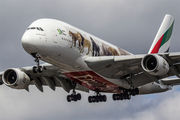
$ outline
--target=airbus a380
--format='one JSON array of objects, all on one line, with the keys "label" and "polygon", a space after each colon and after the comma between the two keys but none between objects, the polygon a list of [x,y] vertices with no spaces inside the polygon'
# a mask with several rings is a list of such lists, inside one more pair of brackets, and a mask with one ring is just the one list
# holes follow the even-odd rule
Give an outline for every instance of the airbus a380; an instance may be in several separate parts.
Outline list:
[{"label": "airbus a380", "polygon": [[[81,100],[81,94],[76,92],[77,90],[89,92],[89,90],[93,91],[97,94],[88,98],[89,103],[99,102],[103,102],[107,101],[107,97],[102,93],[112,93],[112,100],[119,100],[130,99],[132,96],[144,94],[160,93],[171,89],[172,86],[180,84],[179,74],[180,72],[180,53],[170,53],[169,50],[174,21],[174,17],[170,15],[166,15],[149,50],[148,54],[143,54],[133,55],[133,54],[107,42],[79,29],[64,22],[52,19],[40,19],[33,22],[27,29],[22,37],[22,45],[25,51],[35,58],[37,65],[20,68],[10,68],[0,73],[0,83],[8,86],[14,89],[24,89],[29,91],[29,85],[35,85],[39,90],[43,92],[43,85],[49,86],[53,91],[57,87],[61,87],[68,93],[72,91],[72,94],[67,95],[67,100],[68,102]],[[44,64],[39,64],[40,60],[44,61]],[[170,76],[178,76],[175,78]]]}]

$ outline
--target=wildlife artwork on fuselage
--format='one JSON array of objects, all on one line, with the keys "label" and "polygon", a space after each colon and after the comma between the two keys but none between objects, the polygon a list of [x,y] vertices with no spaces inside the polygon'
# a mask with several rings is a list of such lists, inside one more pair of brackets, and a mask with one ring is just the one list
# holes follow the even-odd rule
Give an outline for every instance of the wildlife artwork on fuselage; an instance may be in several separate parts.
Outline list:
[{"label": "wildlife artwork on fuselage", "polygon": [[114,56],[127,55],[131,55],[130,53],[124,50],[123,49],[108,45],[108,44],[101,42],[97,40],[91,36],[86,36],[86,35],[74,30],[69,30],[69,35],[72,40],[72,44],[71,44],[70,48],[75,47],[73,48],[78,48],[80,52],[81,53],[85,53],[83,52],[87,51],[86,54],[86,55],[97,56],[112,56],[110,55]]}]

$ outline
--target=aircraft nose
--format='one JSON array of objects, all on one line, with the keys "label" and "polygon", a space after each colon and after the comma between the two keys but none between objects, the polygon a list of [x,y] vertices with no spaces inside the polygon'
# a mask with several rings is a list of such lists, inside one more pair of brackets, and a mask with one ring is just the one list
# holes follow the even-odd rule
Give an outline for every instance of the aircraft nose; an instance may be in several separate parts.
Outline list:
[{"label": "aircraft nose", "polygon": [[35,37],[35,34],[31,32],[27,31],[23,34],[23,35],[21,39],[22,45],[25,51],[29,53],[33,53],[38,52],[38,50],[35,46],[35,44],[37,40]]},{"label": "aircraft nose", "polygon": [[32,41],[31,40],[31,35],[29,34],[26,33],[28,32],[25,32],[22,37],[21,40],[23,46],[25,46],[30,45]]}]

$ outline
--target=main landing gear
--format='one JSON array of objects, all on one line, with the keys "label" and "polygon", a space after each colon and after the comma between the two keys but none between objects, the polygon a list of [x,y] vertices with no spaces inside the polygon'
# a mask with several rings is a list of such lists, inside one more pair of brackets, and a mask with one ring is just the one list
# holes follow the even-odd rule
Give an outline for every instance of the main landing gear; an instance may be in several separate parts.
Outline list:
[{"label": "main landing gear", "polygon": [[130,90],[124,90],[123,93],[121,93],[113,94],[112,97],[114,101],[119,100],[130,100],[131,99],[131,95],[134,96],[138,94],[139,94],[139,89],[137,88]]},{"label": "main landing gear", "polygon": [[107,100],[107,99],[106,95],[99,95],[95,96],[89,96],[88,99],[89,103],[94,103],[97,102],[95,103],[102,102],[106,102]]},{"label": "main landing gear", "polygon": [[[122,90],[122,93],[117,93],[112,95],[112,97],[114,101],[123,100],[130,100],[131,98],[131,96],[135,96],[135,95],[139,94],[139,89],[137,88],[133,89],[126,90],[128,89],[126,89]],[[93,103],[106,102],[107,100],[107,99],[106,95],[101,95],[100,93],[96,91],[96,95],[94,96],[90,96],[88,97],[88,101],[89,103]],[[81,95],[79,92],[77,95],[74,89],[72,94],[67,96],[67,101],[70,102],[72,101],[77,102],[75,101],[81,100]]]},{"label": "main landing gear", "polygon": [[34,66],[33,69],[33,73],[38,73],[36,72],[42,73],[43,72],[43,68],[44,67],[40,66],[39,62],[41,57],[37,54],[35,56],[35,60],[34,60],[37,64],[37,66]]},{"label": "main landing gear", "polygon": [[69,102],[74,101],[75,102],[79,100],[81,100],[81,94],[79,92],[77,95],[75,91],[74,90],[72,94],[67,96],[67,101]]},{"label": "main landing gear", "polygon": [[107,100],[107,99],[106,95],[102,95],[98,93],[100,92],[96,92],[97,95],[95,96],[89,96],[88,98],[88,102],[90,103],[94,103],[97,102],[95,103],[102,102],[106,102]]}]

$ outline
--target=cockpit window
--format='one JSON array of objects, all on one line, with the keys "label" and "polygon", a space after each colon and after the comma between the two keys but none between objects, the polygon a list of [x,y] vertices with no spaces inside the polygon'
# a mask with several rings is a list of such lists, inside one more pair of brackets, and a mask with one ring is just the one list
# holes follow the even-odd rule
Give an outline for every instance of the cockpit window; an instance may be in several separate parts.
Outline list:
[{"label": "cockpit window", "polygon": [[35,30],[36,29],[40,31],[45,31],[40,27],[30,27],[26,30]]},{"label": "cockpit window", "polygon": [[38,28],[42,31],[45,31],[41,28]]}]

